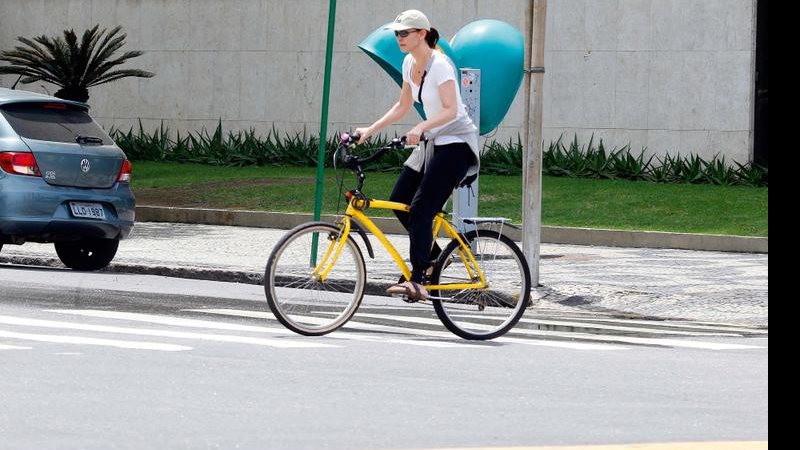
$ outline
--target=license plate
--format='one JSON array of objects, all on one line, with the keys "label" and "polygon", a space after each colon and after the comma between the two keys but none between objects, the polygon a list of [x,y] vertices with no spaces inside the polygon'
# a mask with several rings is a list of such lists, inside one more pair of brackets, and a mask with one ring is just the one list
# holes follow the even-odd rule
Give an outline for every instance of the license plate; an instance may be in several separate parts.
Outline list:
[{"label": "license plate", "polygon": [[104,220],[105,216],[104,210],[101,204],[95,203],[71,202],[69,204],[73,216],[83,218],[97,219]]}]

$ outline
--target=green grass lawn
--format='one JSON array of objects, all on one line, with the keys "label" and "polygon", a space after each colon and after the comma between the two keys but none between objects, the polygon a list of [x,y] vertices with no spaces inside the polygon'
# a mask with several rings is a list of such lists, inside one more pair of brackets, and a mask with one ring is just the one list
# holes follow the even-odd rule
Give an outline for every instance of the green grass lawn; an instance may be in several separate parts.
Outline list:
[{"label": "green grass lawn", "polygon": [[[544,177],[542,200],[542,221],[544,225],[557,226],[761,236],[768,236],[768,188],[678,184]],[[315,169],[296,167],[251,167],[235,168],[190,164],[134,162],[133,187],[139,205],[177,206],[313,213],[315,201]],[[521,223],[522,183],[521,176],[482,175],[480,179],[479,215],[504,216]],[[368,173],[364,192],[372,198],[387,198],[398,173]],[[334,170],[325,169],[323,213],[336,213],[339,193]],[[355,177],[349,171],[341,171],[345,190],[355,187]],[[373,211],[378,215],[391,215],[383,211]]]}]

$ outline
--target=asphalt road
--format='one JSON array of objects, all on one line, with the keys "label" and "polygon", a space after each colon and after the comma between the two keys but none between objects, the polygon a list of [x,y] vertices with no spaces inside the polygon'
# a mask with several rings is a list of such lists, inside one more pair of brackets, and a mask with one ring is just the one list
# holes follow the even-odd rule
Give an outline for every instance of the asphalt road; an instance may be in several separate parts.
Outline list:
[{"label": "asphalt road", "polygon": [[368,297],[355,319],[346,328],[321,338],[295,336],[269,317],[260,286],[142,275],[73,272],[55,268],[7,266],[0,267],[0,442],[3,449],[135,449],[160,448],[382,449],[538,445],[611,444],[704,441],[766,441],[768,437],[768,338],[765,330],[697,322],[621,320],[595,313],[532,309],[511,335],[488,343],[468,343],[446,332],[428,305],[410,305],[385,297]]}]

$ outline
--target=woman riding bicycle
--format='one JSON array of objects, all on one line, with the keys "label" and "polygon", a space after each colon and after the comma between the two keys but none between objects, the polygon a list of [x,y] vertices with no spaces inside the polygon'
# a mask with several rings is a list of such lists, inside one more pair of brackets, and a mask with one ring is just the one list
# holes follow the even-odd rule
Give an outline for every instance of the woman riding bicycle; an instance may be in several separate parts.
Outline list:
[{"label": "woman riding bicycle", "polygon": [[[432,253],[433,239],[431,232],[434,215],[441,210],[452,192],[466,177],[477,174],[479,165],[478,131],[467,114],[456,81],[455,66],[445,54],[435,48],[440,35],[421,11],[407,9],[385,28],[394,30],[400,50],[407,54],[403,62],[402,71],[403,83],[399,101],[378,120],[368,127],[355,130],[361,136],[359,143],[366,141],[371,135],[401,119],[409,112],[415,100],[422,104],[427,119],[414,126],[406,135],[408,145],[419,145],[405,162],[389,200],[410,205],[410,213],[395,211],[399,220],[408,231],[410,242],[411,279],[387,288],[388,294],[405,294],[410,300],[425,300],[428,294],[423,284],[432,260],[437,256],[438,246]],[[428,141],[419,141],[424,132]]]}]

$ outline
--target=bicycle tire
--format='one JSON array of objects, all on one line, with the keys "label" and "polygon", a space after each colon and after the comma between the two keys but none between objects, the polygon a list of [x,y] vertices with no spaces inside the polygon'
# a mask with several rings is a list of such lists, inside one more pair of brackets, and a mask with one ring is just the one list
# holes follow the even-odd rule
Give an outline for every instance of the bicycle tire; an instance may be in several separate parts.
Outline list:
[{"label": "bicycle tire", "polygon": [[[472,340],[486,340],[495,338],[503,335],[516,325],[529,305],[531,284],[529,268],[522,252],[512,239],[493,230],[474,230],[464,234],[463,238],[472,247],[475,258],[479,264],[489,286],[482,289],[448,290],[434,290],[432,302],[438,317],[448,330],[465,339]],[[468,273],[459,253],[460,245],[455,239],[450,242],[437,260],[431,279],[431,284],[459,282],[469,282],[473,279]]]},{"label": "bicycle tire", "polygon": [[[340,229],[332,224],[323,222],[309,222],[295,227],[282,237],[272,250],[265,267],[264,287],[268,305],[277,320],[292,331],[306,336],[317,336],[329,333],[343,326],[355,313],[363,298],[366,281],[365,260],[356,242],[349,235],[333,268],[324,281],[313,275],[315,265],[321,261],[329,245],[336,245],[340,234]],[[312,241],[314,233],[318,235],[317,256],[314,263],[311,257]]]}]

